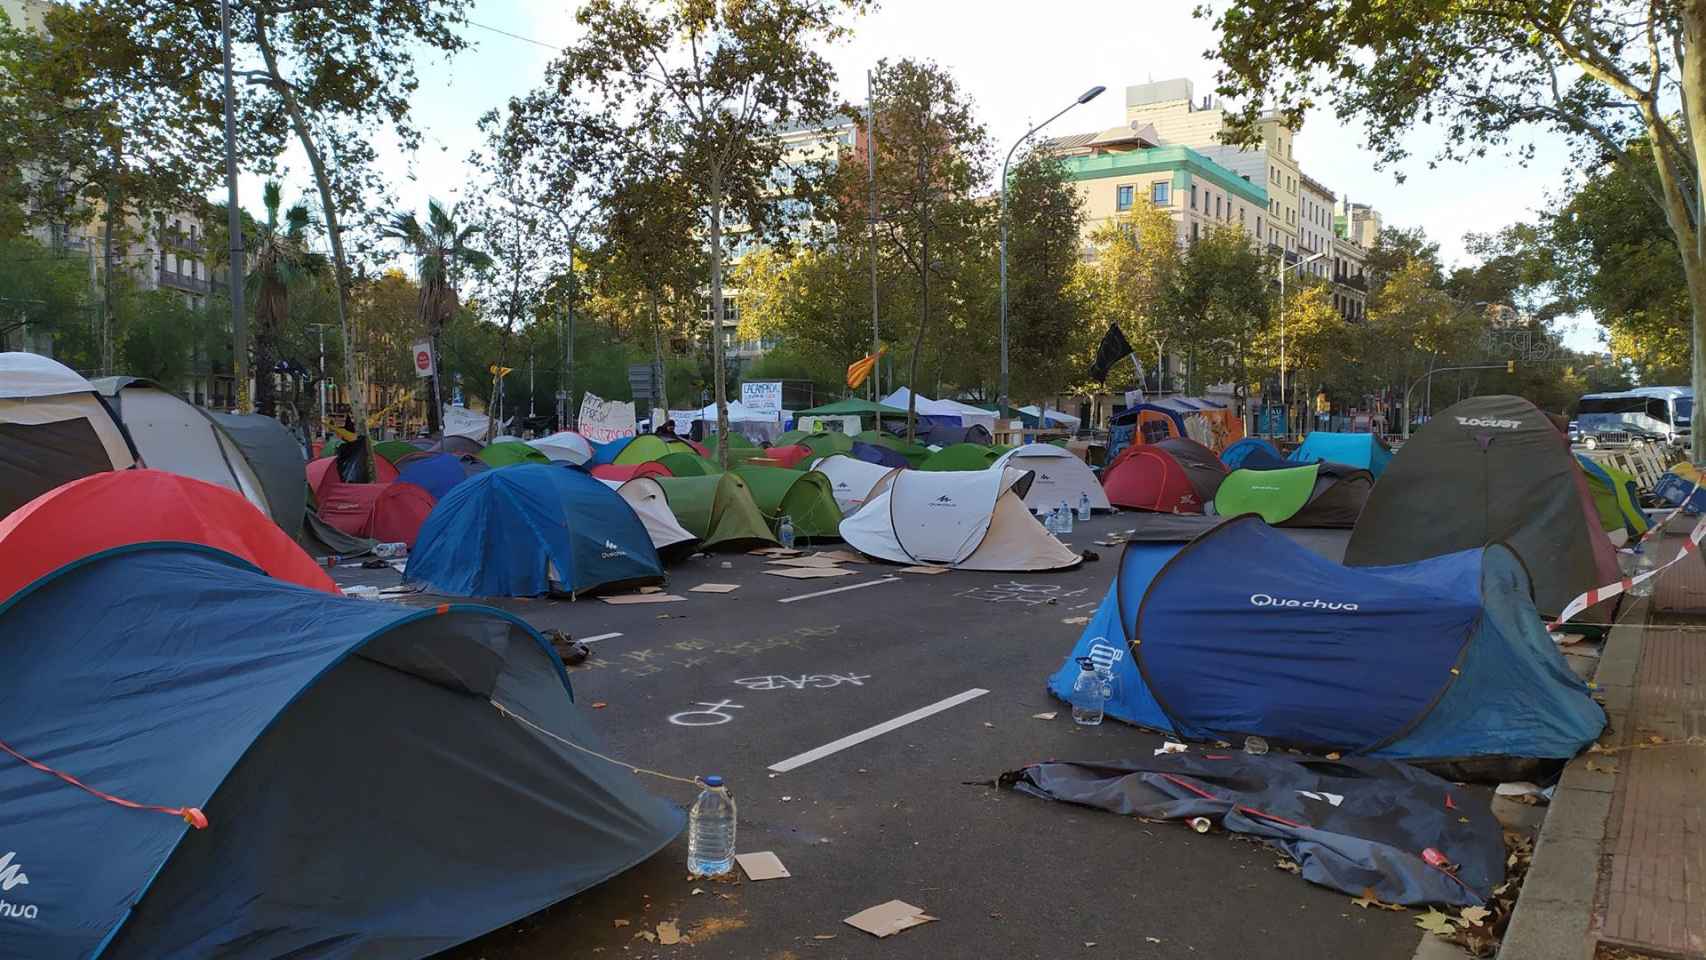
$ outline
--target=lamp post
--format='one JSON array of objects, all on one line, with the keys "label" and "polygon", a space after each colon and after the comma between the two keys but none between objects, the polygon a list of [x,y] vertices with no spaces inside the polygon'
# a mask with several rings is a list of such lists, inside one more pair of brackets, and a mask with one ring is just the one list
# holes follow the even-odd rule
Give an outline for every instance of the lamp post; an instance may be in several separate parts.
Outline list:
[{"label": "lamp post", "polygon": [[[233,337],[233,365],[238,396],[238,413],[250,413],[249,362],[248,355],[249,339],[244,300],[244,247],[237,181],[238,171],[235,149],[234,95],[229,1],[220,0],[220,24],[223,53],[222,71],[223,75],[224,152],[227,192],[227,212],[230,266],[227,285],[230,299]],[[272,372],[266,371],[257,375],[270,376]]]},{"label": "lamp post", "polygon": [[1009,383],[1007,249],[1008,235],[1007,206],[1007,192],[1008,170],[1013,155],[1019,147],[1040,130],[1076,106],[1090,102],[1105,91],[1106,86],[1098,85],[1089,89],[1053,116],[1031,128],[1008,151],[1002,168],[1000,198],[1000,355],[1000,369],[998,406],[1003,420],[1008,419]]},{"label": "lamp post", "polygon": [[1277,271],[1280,288],[1279,313],[1280,317],[1280,397],[1282,408],[1286,413],[1283,429],[1289,436],[1289,409],[1286,392],[1286,366],[1285,307],[1285,291],[1286,275],[1326,256],[1327,251],[1321,251],[1290,265],[1286,264],[1282,253],[1277,265]]}]

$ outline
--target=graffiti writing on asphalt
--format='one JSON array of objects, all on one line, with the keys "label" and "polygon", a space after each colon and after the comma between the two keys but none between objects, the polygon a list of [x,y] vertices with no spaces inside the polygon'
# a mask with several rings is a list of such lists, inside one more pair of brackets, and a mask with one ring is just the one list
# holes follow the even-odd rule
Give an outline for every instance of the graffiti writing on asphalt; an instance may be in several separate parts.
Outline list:
[{"label": "graffiti writing on asphalt", "polygon": [[576,670],[614,669],[623,676],[637,678],[659,674],[671,668],[693,669],[719,662],[718,657],[747,657],[777,649],[790,648],[803,650],[808,641],[834,636],[839,632],[839,625],[800,627],[783,634],[720,644],[701,638],[690,637],[675,642],[656,644],[650,647],[592,657],[572,668]]},{"label": "graffiti writing on asphalt", "polygon": [[685,711],[670,715],[668,719],[671,724],[690,727],[697,727],[723,724],[734,720],[733,715],[723,711],[743,708],[729,699],[716,702],[696,702],[696,705],[705,709]]},{"label": "graffiti writing on asphalt", "polygon": [[871,675],[847,674],[810,674],[794,677],[771,675],[736,679],[734,683],[750,690],[819,689],[833,688],[845,684],[856,686],[863,686],[863,681],[869,679]]},{"label": "graffiti writing on asphalt", "polygon": [[1061,584],[1008,582],[1000,584],[981,586],[960,592],[955,596],[993,603],[1019,603],[1029,605],[1045,604],[1053,601],[1057,603],[1088,593],[1089,587],[1065,590]]}]

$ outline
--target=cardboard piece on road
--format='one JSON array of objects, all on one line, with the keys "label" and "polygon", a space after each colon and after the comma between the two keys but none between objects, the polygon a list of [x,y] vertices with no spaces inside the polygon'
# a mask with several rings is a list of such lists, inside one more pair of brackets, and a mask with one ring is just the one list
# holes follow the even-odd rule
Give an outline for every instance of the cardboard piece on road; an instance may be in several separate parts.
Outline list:
[{"label": "cardboard piece on road", "polygon": [[682,939],[677,921],[671,921],[659,922],[657,926],[657,942],[662,945],[672,945],[679,944]]},{"label": "cardboard piece on road", "polygon": [[834,567],[841,561],[821,555],[806,556],[771,559],[767,561],[770,565],[796,567]]},{"label": "cardboard piece on road", "polygon": [[750,881],[760,881],[792,877],[787,869],[773,852],[766,851],[753,853],[737,854],[735,858]]},{"label": "cardboard piece on road", "polygon": [[636,591],[642,594],[650,594],[661,593],[663,592],[663,588],[659,586],[640,586]]},{"label": "cardboard piece on road", "polygon": [[729,593],[739,589],[740,584],[714,583],[703,583],[691,588],[688,592],[697,592],[721,594]]},{"label": "cardboard piece on road", "polygon": [[840,549],[831,551],[822,551],[812,556],[843,562],[866,563],[870,561],[864,556],[855,552]]},{"label": "cardboard piece on road", "polygon": [[951,568],[945,566],[929,565],[917,565],[900,568],[899,573],[905,573],[931,575],[948,572]]},{"label": "cardboard piece on road", "polygon": [[795,567],[780,569],[768,569],[763,572],[767,574],[797,579],[813,579],[852,575],[855,572],[835,567],[809,566],[807,567]]},{"label": "cardboard piece on road", "polygon": [[844,922],[866,932],[882,938],[937,919],[923,913],[922,909],[896,899],[867,909],[845,919]]},{"label": "cardboard piece on road", "polygon": [[600,598],[604,603],[619,605],[678,602],[684,601],[688,598],[677,595],[666,593],[651,593],[649,594],[630,594],[604,597]]},{"label": "cardboard piece on road", "polygon": [[780,557],[792,557],[799,556],[804,552],[797,549],[776,546],[755,549],[747,552],[750,555]]}]

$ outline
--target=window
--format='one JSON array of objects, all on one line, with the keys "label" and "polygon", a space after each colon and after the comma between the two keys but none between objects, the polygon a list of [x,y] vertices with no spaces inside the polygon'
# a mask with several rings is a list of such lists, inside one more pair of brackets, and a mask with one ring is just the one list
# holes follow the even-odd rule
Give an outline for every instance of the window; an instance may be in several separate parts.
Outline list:
[{"label": "window", "polygon": [[1119,185],[1116,189],[1116,209],[1119,211],[1125,211],[1130,210],[1133,204],[1134,187],[1128,184],[1126,185]]},{"label": "window", "polygon": [[1262,219],[1259,215],[1256,219],[1255,231],[1258,238],[1263,234],[1263,226]]},{"label": "window", "polygon": [[1217,218],[1221,215],[1221,197],[1215,196],[1214,213]]},{"label": "window", "polygon": [[1191,227],[1191,240],[1193,243],[1200,239],[1200,223],[1193,221]]},{"label": "window", "polygon": [[1156,181],[1151,188],[1151,202],[1159,206],[1165,206],[1170,204],[1170,181]]},{"label": "window", "polygon": [[1279,175],[1277,166],[1271,167],[1270,180],[1277,185],[1279,182]]},{"label": "window", "polygon": [[1238,212],[1239,214],[1239,221],[1242,226],[1246,221],[1246,208],[1240,207]]},{"label": "window", "polygon": [[1193,210],[1197,209],[1197,191],[1196,187],[1193,183],[1190,188],[1190,208]]}]

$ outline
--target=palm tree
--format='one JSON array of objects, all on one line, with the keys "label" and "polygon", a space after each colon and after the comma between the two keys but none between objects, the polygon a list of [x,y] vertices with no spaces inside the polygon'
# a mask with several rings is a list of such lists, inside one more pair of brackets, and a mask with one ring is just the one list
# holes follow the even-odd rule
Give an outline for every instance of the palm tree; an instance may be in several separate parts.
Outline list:
[{"label": "palm tree", "polygon": [[443,329],[458,307],[456,284],[464,269],[482,270],[491,266],[492,258],[472,245],[472,239],[482,231],[478,225],[459,226],[455,220],[455,211],[448,210],[438,201],[429,199],[426,224],[419,222],[413,212],[396,212],[382,231],[382,236],[402,241],[415,256],[420,287],[419,319],[431,343],[435,366],[433,374],[434,397],[429,406],[429,432],[438,433],[440,422],[438,372],[440,361],[439,341]]},{"label": "palm tree", "polygon": [[268,181],[263,188],[263,202],[267,212],[267,222],[255,229],[255,250],[245,282],[246,295],[254,305],[254,328],[252,342],[255,377],[255,406],[258,413],[270,417],[276,415],[274,372],[278,356],[278,344],[290,311],[290,290],[327,269],[327,258],[308,249],[307,232],[311,222],[308,206],[299,202],[286,209],[280,219],[281,192],[279,183]]}]

